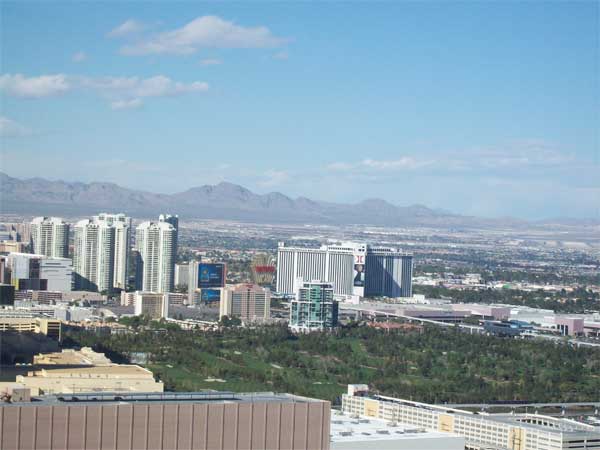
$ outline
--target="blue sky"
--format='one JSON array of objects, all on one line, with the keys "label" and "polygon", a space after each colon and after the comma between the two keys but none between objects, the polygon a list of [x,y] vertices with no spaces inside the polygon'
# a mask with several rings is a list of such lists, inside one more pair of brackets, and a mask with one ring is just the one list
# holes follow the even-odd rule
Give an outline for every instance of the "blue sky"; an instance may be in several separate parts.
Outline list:
[{"label": "blue sky", "polygon": [[49,2],[1,2],[1,169],[13,176],[88,181],[112,181],[128,187],[161,192],[174,192],[227,180],[261,193],[271,191],[329,201],[356,202],[377,196],[399,205],[418,203],[471,215],[539,218],[563,216],[600,218],[599,67],[599,14],[597,2],[415,2],[349,3]]}]

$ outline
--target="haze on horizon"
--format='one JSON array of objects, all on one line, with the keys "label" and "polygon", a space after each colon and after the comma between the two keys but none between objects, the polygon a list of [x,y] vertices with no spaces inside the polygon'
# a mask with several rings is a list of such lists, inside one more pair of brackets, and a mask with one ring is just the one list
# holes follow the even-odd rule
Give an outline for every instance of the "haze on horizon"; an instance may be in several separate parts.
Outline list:
[{"label": "haze on horizon", "polygon": [[137,3],[1,2],[0,142],[0,170],[18,178],[38,177],[71,181],[110,181],[129,188],[168,193],[227,180],[259,193],[274,191],[324,201],[355,203],[368,198],[380,198],[397,205],[421,204],[462,214],[488,217],[509,216],[531,219],[555,217],[600,218],[599,59],[599,4],[587,1],[570,3],[523,2],[495,3],[247,3]]}]

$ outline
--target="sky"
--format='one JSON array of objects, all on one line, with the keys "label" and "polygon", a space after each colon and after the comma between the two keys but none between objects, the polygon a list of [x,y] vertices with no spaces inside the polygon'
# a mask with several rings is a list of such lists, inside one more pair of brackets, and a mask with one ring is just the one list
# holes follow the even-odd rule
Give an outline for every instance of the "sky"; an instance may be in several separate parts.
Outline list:
[{"label": "sky", "polygon": [[109,181],[131,188],[167,193],[224,181],[240,184],[258,193],[277,191],[290,196],[349,203],[377,197],[398,205],[420,204],[468,215],[533,219],[561,217],[600,218],[600,180],[599,7],[597,2],[193,2],[1,2],[0,119],[1,171],[19,178],[40,177],[70,181]]}]

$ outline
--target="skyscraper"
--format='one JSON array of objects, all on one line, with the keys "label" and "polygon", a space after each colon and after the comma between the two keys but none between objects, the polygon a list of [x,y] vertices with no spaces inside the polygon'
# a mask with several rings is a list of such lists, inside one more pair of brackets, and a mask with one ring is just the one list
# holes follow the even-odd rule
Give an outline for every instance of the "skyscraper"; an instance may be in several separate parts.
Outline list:
[{"label": "skyscraper", "polygon": [[69,241],[69,225],[63,219],[56,217],[35,217],[31,223],[31,237],[33,253],[51,257],[60,257],[64,258],[68,257]]},{"label": "skyscraper", "polygon": [[86,290],[110,291],[114,288],[123,289],[127,288],[127,271],[129,254],[131,219],[123,214],[112,215],[103,213],[92,218],[79,221],[75,226],[75,236],[74,240],[75,246],[73,259],[75,276],[75,284],[77,289]]},{"label": "skyscraper", "polygon": [[333,245],[324,245],[319,248],[287,247],[284,243],[279,243],[277,259],[277,292],[290,295],[296,291],[298,280],[305,281],[320,280],[332,283],[336,299],[347,301],[358,301],[359,297],[370,296],[405,297],[412,296],[412,255],[401,252],[393,248],[371,246],[364,243],[345,242]]},{"label": "skyscraper", "polygon": [[290,319],[289,326],[294,331],[306,332],[330,329],[337,326],[338,318],[338,303],[334,299],[334,293],[333,284],[319,281],[303,282],[299,281],[296,293],[296,297],[290,302]]},{"label": "skyscraper", "polygon": [[171,223],[159,220],[158,222],[147,221],[140,224],[136,229],[136,249],[139,254],[138,270],[142,271],[139,276],[141,290],[148,292],[169,292],[173,290],[174,284],[174,267],[176,256],[177,230]]},{"label": "skyscraper", "polygon": [[178,215],[160,214],[159,217],[159,222],[165,222],[171,224],[175,228],[176,232],[174,244],[175,261],[177,260],[178,242],[179,226],[179,222]]}]

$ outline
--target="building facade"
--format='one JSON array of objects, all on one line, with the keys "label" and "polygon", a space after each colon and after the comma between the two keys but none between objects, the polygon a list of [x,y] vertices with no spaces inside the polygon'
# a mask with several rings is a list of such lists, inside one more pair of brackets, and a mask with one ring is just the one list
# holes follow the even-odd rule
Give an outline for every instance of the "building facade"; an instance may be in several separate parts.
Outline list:
[{"label": "building facade", "polygon": [[331,329],[337,326],[338,318],[338,304],[334,297],[334,290],[332,284],[316,281],[310,282],[301,282],[297,288],[296,297],[290,302],[290,318],[289,325],[292,330],[296,332],[306,332]]},{"label": "building facade", "polygon": [[69,255],[69,225],[63,219],[56,217],[35,217],[31,223],[31,241],[33,253],[51,257],[56,257],[67,258]]},{"label": "building facade", "polygon": [[257,285],[249,284],[241,284],[234,286],[228,286],[225,290],[223,297],[220,304],[220,316],[237,317],[244,321],[266,320],[270,318],[270,291]]},{"label": "building facade", "polygon": [[138,268],[139,272],[137,276],[140,290],[151,292],[169,292],[173,291],[174,285],[174,268],[176,257],[177,235],[177,229],[171,223],[164,221],[154,222],[148,221],[140,224],[136,229],[136,247],[139,257]]},{"label": "building facade", "polygon": [[404,253],[392,248],[373,247],[363,243],[349,243],[331,245],[324,245],[319,248],[288,247],[283,243],[279,243],[277,259],[277,280],[276,289],[278,293],[290,295],[296,292],[297,281],[322,280],[333,284],[336,299],[356,302],[361,297],[367,296],[408,297],[412,296],[412,255]]}]

